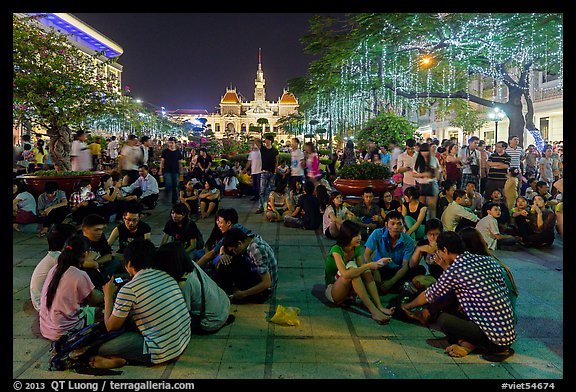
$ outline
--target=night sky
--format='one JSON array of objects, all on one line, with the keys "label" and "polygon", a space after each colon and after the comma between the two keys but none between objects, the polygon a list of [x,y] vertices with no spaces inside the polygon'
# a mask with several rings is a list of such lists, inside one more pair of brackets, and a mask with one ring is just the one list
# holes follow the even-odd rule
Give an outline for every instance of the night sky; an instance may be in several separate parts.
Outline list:
[{"label": "night sky", "polygon": [[155,106],[164,106],[167,110],[184,109],[204,109],[211,113],[216,111],[221,98],[228,87],[233,86],[246,102],[254,99],[254,82],[258,65],[258,49],[262,48],[262,67],[264,74],[267,101],[277,101],[287,84],[288,79],[306,75],[308,63],[315,58],[303,52],[304,45],[298,40],[309,32],[308,20],[313,14],[301,13],[74,13],[75,16],[121,46],[124,51],[117,62],[123,66],[122,86],[129,85],[133,98],[139,98]]}]

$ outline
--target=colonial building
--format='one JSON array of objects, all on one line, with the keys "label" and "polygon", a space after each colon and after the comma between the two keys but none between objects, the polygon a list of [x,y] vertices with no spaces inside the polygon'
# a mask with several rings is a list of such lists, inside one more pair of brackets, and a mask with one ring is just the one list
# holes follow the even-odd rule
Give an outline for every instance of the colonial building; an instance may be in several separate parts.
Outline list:
[{"label": "colonial building", "polygon": [[266,100],[265,82],[261,59],[261,54],[259,50],[258,65],[255,82],[254,97],[253,101],[242,101],[241,97],[235,88],[227,88],[220,101],[220,109],[218,113],[206,114],[200,114],[190,110],[180,109],[167,113],[168,116],[179,122],[186,121],[194,124],[200,121],[204,122],[206,127],[211,128],[217,138],[222,138],[227,134],[244,134],[251,131],[254,135],[258,135],[262,132],[273,132],[277,133],[276,140],[283,142],[289,140],[289,136],[283,133],[278,124],[278,119],[296,112],[299,107],[297,98],[286,89],[276,102]]}]

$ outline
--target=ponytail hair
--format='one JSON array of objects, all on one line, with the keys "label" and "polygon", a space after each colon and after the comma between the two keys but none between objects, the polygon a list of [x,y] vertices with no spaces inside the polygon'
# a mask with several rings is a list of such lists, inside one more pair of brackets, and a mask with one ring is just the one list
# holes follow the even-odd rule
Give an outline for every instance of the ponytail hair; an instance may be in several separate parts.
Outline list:
[{"label": "ponytail hair", "polygon": [[60,281],[63,275],[71,265],[72,266],[78,267],[83,260],[85,254],[90,248],[90,243],[88,239],[81,234],[74,234],[67,239],[61,252],[58,258],[55,272],[49,284],[47,291],[46,305],[49,310],[52,304]]}]

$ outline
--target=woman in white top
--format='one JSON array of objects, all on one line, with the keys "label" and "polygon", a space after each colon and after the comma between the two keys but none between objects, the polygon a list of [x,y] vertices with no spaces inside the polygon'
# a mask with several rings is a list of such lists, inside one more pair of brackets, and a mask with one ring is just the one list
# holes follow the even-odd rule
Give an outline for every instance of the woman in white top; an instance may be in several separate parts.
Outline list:
[{"label": "woman in white top", "polygon": [[356,217],[352,212],[348,210],[346,206],[343,205],[343,197],[339,191],[334,191],[330,193],[329,203],[323,215],[323,232],[327,239],[335,239],[339,233],[342,223],[346,220],[352,220]]},{"label": "woman in white top", "polygon": [[420,190],[420,201],[428,206],[429,218],[436,217],[436,207],[439,190],[438,186],[439,168],[439,164],[437,159],[430,151],[430,145],[427,143],[422,143],[419,150],[415,163],[414,170],[414,175],[416,183]]}]

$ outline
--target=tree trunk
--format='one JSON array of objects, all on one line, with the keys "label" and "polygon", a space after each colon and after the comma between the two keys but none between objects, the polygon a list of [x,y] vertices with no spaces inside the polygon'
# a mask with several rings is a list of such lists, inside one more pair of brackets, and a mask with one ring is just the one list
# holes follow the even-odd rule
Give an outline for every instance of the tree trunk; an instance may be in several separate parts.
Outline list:
[{"label": "tree trunk", "polygon": [[50,156],[55,168],[58,172],[67,171],[71,171],[71,159],[70,157],[72,137],[70,128],[65,125],[62,126],[54,125],[48,129],[47,132],[50,139],[49,145],[50,151]]},{"label": "tree trunk", "polygon": [[525,124],[526,126],[525,119],[522,112],[522,101],[523,91],[516,87],[508,85],[509,97],[509,101],[505,105],[504,110],[509,120],[509,126],[508,133],[509,137],[516,136],[519,138],[519,146],[524,147],[524,143],[523,139]]}]

